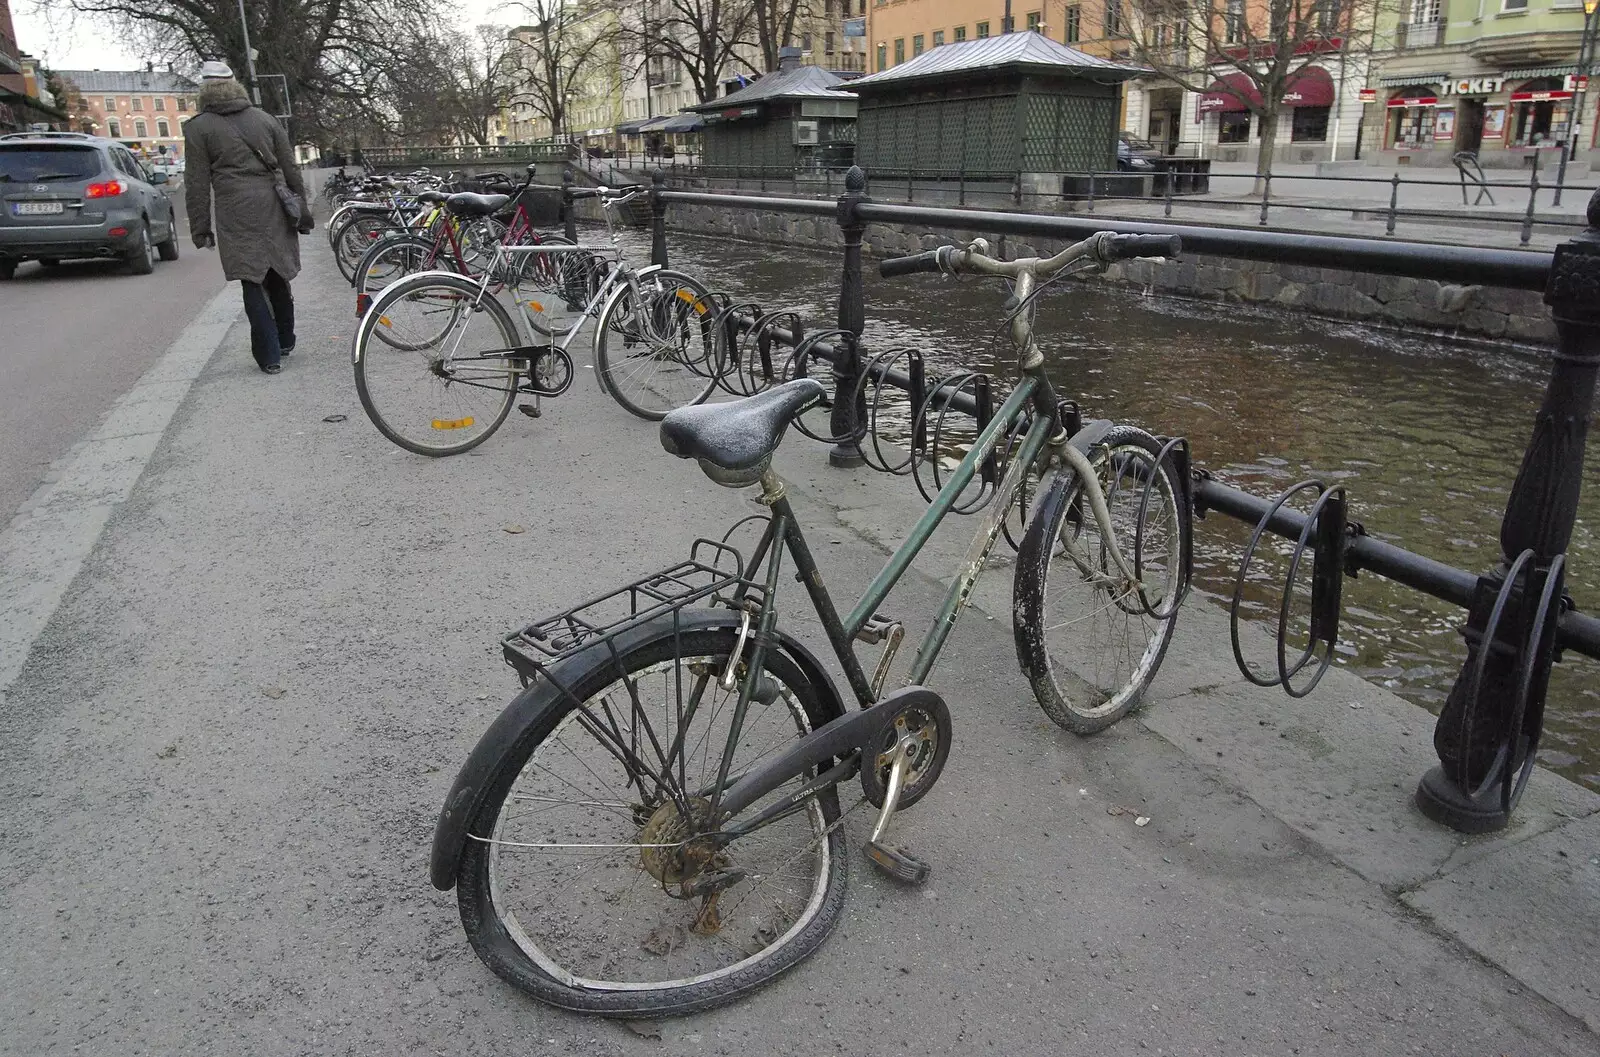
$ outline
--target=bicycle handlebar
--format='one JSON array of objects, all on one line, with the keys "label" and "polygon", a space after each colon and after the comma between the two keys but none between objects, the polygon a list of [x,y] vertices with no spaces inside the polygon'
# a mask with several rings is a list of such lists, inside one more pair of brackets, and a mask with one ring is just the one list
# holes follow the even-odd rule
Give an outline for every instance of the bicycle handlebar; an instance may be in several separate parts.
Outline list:
[{"label": "bicycle handlebar", "polygon": [[1177,257],[1181,252],[1181,238],[1177,235],[1122,235],[1103,230],[1049,258],[1024,258],[1006,262],[987,255],[988,245],[984,239],[977,239],[963,250],[948,246],[908,256],[885,259],[879,266],[880,275],[889,278],[920,272],[943,272],[951,274],[964,271],[1015,278],[1026,271],[1037,277],[1053,274],[1085,258],[1090,258],[1102,266],[1118,260],[1140,257]]}]

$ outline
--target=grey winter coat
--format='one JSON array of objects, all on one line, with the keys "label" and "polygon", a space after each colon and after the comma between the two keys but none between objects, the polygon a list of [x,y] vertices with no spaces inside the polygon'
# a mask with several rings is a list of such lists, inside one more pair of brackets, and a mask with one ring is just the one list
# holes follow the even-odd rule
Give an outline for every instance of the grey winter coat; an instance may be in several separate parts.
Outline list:
[{"label": "grey winter coat", "polygon": [[[192,236],[198,245],[203,235],[214,233],[226,279],[261,282],[270,268],[286,279],[293,279],[300,269],[298,235],[281,208],[270,170],[257,158],[241,135],[281,168],[288,188],[304,196],[304,186],[285,130],[273,117],[250,105],[242,85],[232,80],[206,83],[199,96],[202,113],[185,123],[185,198]],[[215,227],[212,221],[215,200]]]}]

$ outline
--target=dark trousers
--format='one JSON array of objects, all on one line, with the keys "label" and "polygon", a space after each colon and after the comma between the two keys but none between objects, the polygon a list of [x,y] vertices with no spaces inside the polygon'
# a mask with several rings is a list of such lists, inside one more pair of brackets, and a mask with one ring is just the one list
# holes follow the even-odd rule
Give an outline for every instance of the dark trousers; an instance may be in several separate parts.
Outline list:
[{"label": "dark trousers", "polygon": [[294,305],[289,282],[270,268],[261,283],[242,281],[244,306],[251,328],[252,353],[259,367],[265,368],[279,365],[283,345],[291,347],[295,344]]}]

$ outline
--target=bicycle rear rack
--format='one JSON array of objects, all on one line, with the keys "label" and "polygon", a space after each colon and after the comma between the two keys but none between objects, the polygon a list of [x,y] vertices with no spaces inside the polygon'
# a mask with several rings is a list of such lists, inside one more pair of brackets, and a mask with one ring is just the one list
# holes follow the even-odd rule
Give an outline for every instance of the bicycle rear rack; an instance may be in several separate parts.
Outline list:
[{"label": "bicycle rear rack", "polygon": [[745,578],[745,563],[739,551],[726,543],[701,538],[694,541],[689,559],[649,574],[509,633],[501,640],[504,658],[527,686],[562,661],[597,644],[610,643],[632,629],[695,604],[726,605],[738,588],[759,589]]}]

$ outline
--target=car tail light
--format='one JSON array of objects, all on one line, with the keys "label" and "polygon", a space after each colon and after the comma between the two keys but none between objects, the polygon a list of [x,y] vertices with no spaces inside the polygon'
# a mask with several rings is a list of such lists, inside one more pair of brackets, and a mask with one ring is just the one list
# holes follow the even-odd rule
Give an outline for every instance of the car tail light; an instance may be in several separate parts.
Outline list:
[{"label": "car tail light", "polygon": [[126,227],[114,227],[109,230],[108,234],[112,237],[122,237],[128,234]]},{"label": "car tail light", "polygon": [[87,186],[85,193],[85,197],[90,199],[99,198],[115,197],[123,195],[125,188],[119,181],[113,180],[101,183],[93,183]]}]

